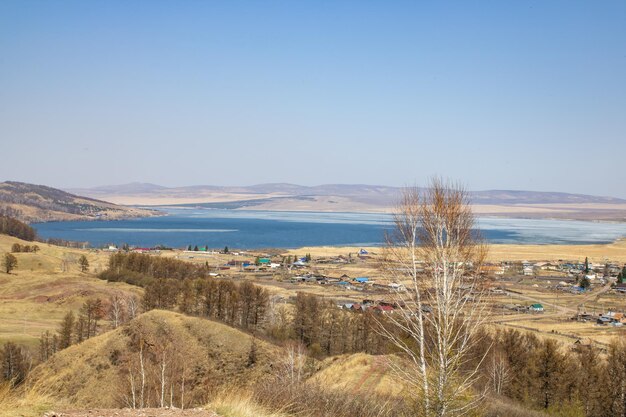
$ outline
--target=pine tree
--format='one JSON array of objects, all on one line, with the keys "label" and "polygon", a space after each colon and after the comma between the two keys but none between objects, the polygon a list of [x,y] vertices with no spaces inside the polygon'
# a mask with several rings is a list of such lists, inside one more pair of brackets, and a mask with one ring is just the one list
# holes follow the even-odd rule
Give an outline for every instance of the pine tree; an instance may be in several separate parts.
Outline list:
[{"label": "pine tree", "polygon": [[257,361],[257,349],[256,338],[253,338],[252,341],[248,355],[247,364],[246,362],[246,367],[250,367],[254,365]]},{"label": "pine tree", "polygon": [[58,332],[59,336],[59,349],[64,349],[68,347],[72,344],[73,334],[75,327],[75,317],[73,312],[69,311],[64,317],[62,321]]},{"label": "pine tree", "polygon": [[89,262],[86,256],[85,255],[81,255],[78,262],[79,262],[80,269],[83,273],[88,271],[89,267]]}]

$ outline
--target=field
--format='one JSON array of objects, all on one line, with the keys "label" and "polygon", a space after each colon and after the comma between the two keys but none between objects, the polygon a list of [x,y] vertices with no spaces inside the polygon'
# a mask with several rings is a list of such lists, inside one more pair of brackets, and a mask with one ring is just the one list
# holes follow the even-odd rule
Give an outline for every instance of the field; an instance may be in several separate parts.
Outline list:
[{"label": "field", "polygon": [[[142,289],[122,283],[108,283],[97,278],[95,274],[104,268],[109,254],[94,251],[63,248],[45,244],[37,243],[41,250],[36,253],[18,253],[14,254],[18,260],[18,268],[10,274],[0,273],[0,344],[9,340],[35,347],[42,332],[48,331],[55,332],[61,319],[70,310],[77,311],[85,300],[92,297],[100,297],[104,301],[113,293],[141,296]],[[0,234],[0,255],[8,252],[14,243],[33,244]],[[77,261],[82,254],[86,255],[90,264],[90,272],[81,273]]]}]

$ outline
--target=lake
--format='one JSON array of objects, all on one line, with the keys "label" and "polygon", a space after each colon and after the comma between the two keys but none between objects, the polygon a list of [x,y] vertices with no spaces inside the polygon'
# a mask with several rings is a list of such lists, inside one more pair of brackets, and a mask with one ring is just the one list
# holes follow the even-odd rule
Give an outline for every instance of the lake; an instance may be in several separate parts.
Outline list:
[{"label": "lake", "polygon": [[[126,243],[132,246],[147,247],[162,245],[179,248],[191,245],[247,249],[277,247],[282,248],[329,245],[334,246],[375,246],[383,244],[385,232],[393,230],[392,218],[389,214],[353,213],[288,212],[163,208],[168,216],[116,221],[77,221],[38,223],[32,225],[41,237],[90,242],[95,247],[111,244],[119,245]],[[491,243],[534,244],[576,244],[607,243],[626,236],[626,224],[580,221],[524,219],[480,218],[478,223],[484,237]]]}]

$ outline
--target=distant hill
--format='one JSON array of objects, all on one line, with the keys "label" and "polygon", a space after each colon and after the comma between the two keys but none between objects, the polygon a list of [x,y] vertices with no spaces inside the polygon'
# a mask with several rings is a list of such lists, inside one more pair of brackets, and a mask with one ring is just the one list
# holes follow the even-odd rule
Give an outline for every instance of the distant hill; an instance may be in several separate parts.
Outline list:
[{"label": "distant hill", "polygon": [[[314,186],[306,186],[284,183],[261,184],[249,186],[222,186],[204,185],[180,187],[164,187],[152,184],[134,183],[122,185],[70,190],[79,194],[124,204],[153,205],[195,205],[214,208],[278,210],[365,211],[377,211],[388,210],[397,202],[402,191],[401,187],[359,184],[329,184]],[[598,204],[607,205],[626,204],[626,200],[620,198],[556,192],[548,192],[505,190],[470,191],[470,197],[474,205],[485,205],[508,206],[554,204]],[[612,206],[603,209],[616,209]]]},{"label": "distant hill", "polygon": [[0,213],[28,222],[71,220],[117,219],[152,216],[156,214],[156,211],[126,207],[87,197],[83,197],[50,187],[19,182],[8,181],[0,183]]}]

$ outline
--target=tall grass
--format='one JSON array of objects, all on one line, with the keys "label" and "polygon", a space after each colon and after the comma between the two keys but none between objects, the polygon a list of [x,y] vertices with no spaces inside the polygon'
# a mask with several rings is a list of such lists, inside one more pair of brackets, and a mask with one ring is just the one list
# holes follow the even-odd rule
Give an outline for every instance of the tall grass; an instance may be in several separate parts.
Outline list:
[{"label": "tall grass", "polygon": [[55,402],[48,394],[40,392],[34,389],[29,389],[25,387],[13,388],[9,382],[0,384],[0,417],[13,417],[17,416],[30,417],[41,416],[44,412],[49,410],[54,406]]},{"label": "tall grass", "polygon": [[218,393],[215,398],[207,407],[213,410],[221,416],[226,417],[289,417],[285,414],[280,411],[270,411],[260,405],[255,401],[251,392],[239,390],[229,390]]},{"label": "tall grass", "polygon": [[329,390],[318,384],[307,382],[285,384],[278,380],[264,383],[255,386],[252,398],[256,403],[268,409],[277,409],[286,414],[307,417],[399,417],[413,415],[408,405],[402,398],[375,394],[366,395],[355,393],[351,393],[343,389]]}]

